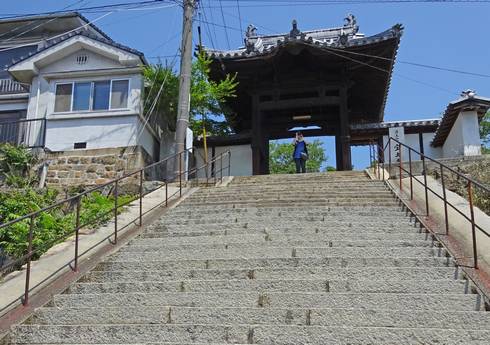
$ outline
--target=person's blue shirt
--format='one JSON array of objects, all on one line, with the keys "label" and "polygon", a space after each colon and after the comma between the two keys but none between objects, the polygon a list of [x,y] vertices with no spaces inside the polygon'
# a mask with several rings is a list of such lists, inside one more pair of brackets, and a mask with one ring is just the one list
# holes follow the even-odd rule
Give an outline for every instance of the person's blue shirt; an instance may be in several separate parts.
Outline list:
[{"label": "person's blue shirt", "polygon": [[295,146],[295,148],[293,156],[294,159],[300,159],[302,158],[301,155],[302,152],[305,152],[305,142],[303,141],[298,141]]}]

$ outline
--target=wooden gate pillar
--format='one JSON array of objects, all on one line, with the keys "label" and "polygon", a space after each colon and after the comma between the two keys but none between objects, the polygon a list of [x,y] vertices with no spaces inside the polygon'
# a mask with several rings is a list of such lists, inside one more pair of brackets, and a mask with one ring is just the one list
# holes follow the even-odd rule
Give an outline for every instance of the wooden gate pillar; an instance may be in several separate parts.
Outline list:
[{"label": "wooden gate pillar", "polygon": [[[340,165],[337,166],[337,170],[352,170],[351,153],[351,149],[350,145],[351,141],[350,134],[350,126],[348,106],[348,86],[345,84],[340,87],[339,93],[340,99],[339,113],[340,119],[340,138],[339,142],[340,147],[337,153],[341,155]],[[338,164],[340,159],[337,159]]]}]

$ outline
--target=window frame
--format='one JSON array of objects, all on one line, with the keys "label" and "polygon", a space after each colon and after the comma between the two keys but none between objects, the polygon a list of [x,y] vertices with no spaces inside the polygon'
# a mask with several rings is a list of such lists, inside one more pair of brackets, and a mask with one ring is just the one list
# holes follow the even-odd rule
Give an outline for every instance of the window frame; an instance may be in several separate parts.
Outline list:
[{"label": "window frame", "polygon": [[[61,114],[84,113],[92,113],[114,111],[123,111],[129,109],[129,99],[131,88],[131,78],[125,77],[119,78],[107,78],[91,80],[81,80],[63,81],[59,81],[54,83],[54,100],[53,105],[56,103],[56,93],[58,85],[67,85],[71,84],[72,88],[71,96],[70,101],[70,110],[64,111],[56,112],[53,106],[53,114]],[[110,86],[109,95],[109,109],[99,109],[95,110],[93,109],[94,93],[95,89],[94,82],[109,81]],[[90,91],[89,110],[73,110],[75,83],[90,83]],[[126,107],[122,108],[112,108],[112,98],[113,82],[115,81],[127,81],[127,94]]]}]

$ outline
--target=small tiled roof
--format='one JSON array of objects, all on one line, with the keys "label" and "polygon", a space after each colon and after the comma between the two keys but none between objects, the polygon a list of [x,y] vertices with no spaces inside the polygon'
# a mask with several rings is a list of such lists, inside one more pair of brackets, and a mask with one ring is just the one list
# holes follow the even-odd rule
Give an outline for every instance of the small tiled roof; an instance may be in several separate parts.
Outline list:
[{"label": "small tiled roof", "polygon": [[469,90],[462,93],[462,98],[456,101],[449,103],[440,121],[440,124],[431,143],[432,146],[437,147],[442,146],[445,142],[460,112],[468,110],[476,110],[480,120],[490,108],[490,99],[488,98],[480,97],[475,95],[474,91]]},{"label": "small tiled roof", "polygon": [[147,64],[146,60],[143,53],[137,50],[115,42],[112,40],[99,37],[84,30],[77,30],[51,40],[48,40],[46,44],[42,47],[33,52],[30,52],[26,55],[22,56],[15,60],[7,67],[9,68],[23,61],[44,51],[73,37],[78,36],[83,36],[103,43],[117,48],[131,53],[139,56],[143,63]]},{"label": "small tiled roof", "polygon": [[4,24],[26,22],[35,21],[36,24],[44,20],[51,21],[55,18],[61,20],[69,18],[77,17],[87,24],[107,40],[112,40],[109,36],[87,18],[80,13],[75,11],[68,12],[52,14],[45,14],[35,15],[19,16],[13,17],[0,19],[0,25]]},{"label": "small tiled roof", "polygon": [[351,130],[375,130],[388,128],[399,127],[406,127],[404,128],[413,127],[439,126],[440,120],[438,119],[425,119],[423,120],[418,120],[398,121],[382,122],[376,123],[354,124],[350,126]]}]

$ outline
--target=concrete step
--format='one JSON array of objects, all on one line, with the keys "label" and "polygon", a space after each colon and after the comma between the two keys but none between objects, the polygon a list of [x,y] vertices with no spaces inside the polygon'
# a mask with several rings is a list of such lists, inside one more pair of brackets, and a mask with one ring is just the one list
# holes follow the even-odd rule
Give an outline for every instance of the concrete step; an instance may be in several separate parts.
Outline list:
[{"label": "concrete step", "polygon": [[380,233],[366,233],[362,232],[358,233],[340,233],[336,233],[306,234],[302,235],[290,234],[253,234],[204,236],[194,237],[189,236],[177,237],[168,237],[153,238],[139,237],[131,241],[129,245],[144,246],[151,246],[197,245],[222,244],[226,243],[261,244],[264,242],[277,243],[293,243],[297,244],[301,242],[307,243],[316,242],[320,242],[327,243],[331,241],[337,245],[343,242],[350,241],[416,241],[418,242],[430,240],[431,236],[427,233],[418,233],[414,232],[404,233],[391,233],[386,234]]},{"label": "concrete step", "polygon": [[425,294],[448,293],[452,294],[463,293],[469,289],[465,280],[443,279],[434,279],[427,281],[420,279],[411,280],[407,279],[398,281],[388,280],[367,279],[361,280],[293,279],[279,279],[275,280],[267,279],[231,279],[229,280],[186,280],[149,282],[119,282],[97,283],[78,283],[69,288],[69,293],[88,294],[113,293],[148,293],[171,292],[246,292],[258,291],[267,292],[293,292],[297,291],[308,292],[320,292],[343,293],[349,292],[362,293],[416,293]]},{"label": "concrete step", "polygon": [[307,235],[338,233],[344,233],[349,236],[364,232],[369,233],[391,234],[410,233],[426,233],[426,231],[417,227],[409,223],[395,223],[377,224],[373,222],[369,223],[360,224],[356,222],[338,222],[325,224],[323,222],[319,223],[311,224],[307,227],[297,225],[285,224],[279,224],[235,223],[231,225],[223,224],[208,225],[202,226],[197,225],[193,226],[167,225],[155,224],[149,227],[140,235],[143,237],[174,237],[197,236],[217,236],[246,235],[250,234],[279,235],[298,235],[302,234]]},{"label": "concrete step", "polygon": [[68,294],[54,295],[53,306],[63,308],[119,307],[123,305],[127,307],[169,306],[206,307],[245,307],[249,308],[262,307],[287,308],[358,308],[403,309],[449,311],[476,311],[482,308],[481,296],[472,294],[409,294],[375,293],[294,293],[268,292],[263,294],[258,292],[222,292],[206,293],[202,292],[196,293],[180,292],[176,293],[121,293],[113,294],[109,293],[99,294]]},{"label": "concrete step", "polygon": [[218,206],[225,205],[254,205],[258,207],[267,207],[273,205],[284,205],[293,203],[297,205],[306,207],[311,206],[370,206],[374,204],[381,206],[393,206],[395,202],[393,199],[389,198],[381,199],[382,198],[372,199],[347,199],[340,201],[324,199],[319,199],[303,201],[292,198],[290,199],[282,199],[284,200],[271,199],[259,200],[261,199],[240,200],[240,201],[232,199],[228,200],[219,200],[213,199],[212,201],[207,199],[199,202],[189,201],[185,201],[184,205],[193,207],[201,204],[205,202],[208,205],[214,205]]},{"label": "concrete step", "polygon": [[490,330],[434,329],[378,328],[365,327],[361,328],[342,327],[261,325],[205,325],[195,324],[181,325],[94,325],[72,326],[31,325],[17,326],[14,330],[16,341],[12,344],[131,344],[154,343],[166,344],[201,343],[252,344],[318,344],[333,345],[402,344],[406,345],[419,344],[440,344],[453,345],[458,344],[479,345],[487,343],[490,336]]},{"label": "concrete step", "polygon": [[162,259],[162,256],[169,260],[175,260],[180,258],[193,259],[203,259],[226,258],[233,259],[238,257],[247,258],[287,258],[296,257],[300,258],[331,257],[357,257],[361,258],[368,257],[422,257],[445,256],[446,252],[443,248],[419,247],[375,247],[373,248],[339,247],[276,247],[270,246],[261,248],[241,248],[230,250],[211,249],[181,250],[169,250],[162,252],[131,252],[121,250],[111,256],[114,258],[124,258],[128,261],[142,261]]},{"label": "concrete step", "polygon": [[440,267],[456,267],[453,259],[449,257],[429,257],[425,258],[417,257],[396,257],[392,258],[386,257],[355,258],[349,257],[302,258],[261,258],[247,259],[243,258],[225,259],[199,260],[190,260],[181,258],[177,260],[166,260],[161,257],[153,261],[126,261],[124,257],[118,258],[109,258],[105,261],[100,263],[93,271],[101,271],[105,270],[120,271],[126,270],[135,271],[189,269],[247,269],[251,267],[258,268],[280,269],[291,268],[301,268],[306,269],[315,268],[319,269],[340,268],[358,268],[373,267],[377,268],[386,267],[417,267],[421,268]]},{"label": "concrete step", "polygon": [[361,327],[428,328],[490,330],[490,313],[477,311],[455,312],[448,313],[443,311],[376,309],[308,309],[246,308],[214,308],[154,306],[148,306],[144,308],[118,306],[109,308],[64,308],[46,307],[37,309],[35,315],[29,320],[29,324],[52,325],[79,325],[120,324],[124,325],[137,324],[238,324],[261,325],[298,325],[325,326]]},{"label": "concrete step", "polygon": [[434,242],[422,240],[330,240],[321,240],[309,242],[299,240],[287,241],[269,241],[262,239],[262,242],[235,242],[227,241],[219,243],[204,243],[200,244],[196,243],[186,244],[166,244],[165,239],[161,240],[154,238],[154,243],[139,244],[135,243],[125,246],[120,249],[120,253],[133,252],[157,252],[167,254],[177,251],[179,252],[186,251],[227,250],[261,249],[283,247],[291,246],[292,249],[296,246],[307,247],[316,247],[343,248],[347,247],[362,248],[400,247],[404,248],[411,247],[419,248],[424,247],[432,248],[441,246],[438,242]]},{"label": "concrete step", "polygon": [[245,269],[200,269],[188,270],[182,269],[172,270],[128,271],[92,271],[86,274],[79,282],[160,282],[170,280],[203,280],[270,279],[287,279],[346,280],[384,280],[396,283],[400,280],[447,279],[460,279],[460,270],[454,267],[392,267],[334,268],[259,268],[249,267]]}]

